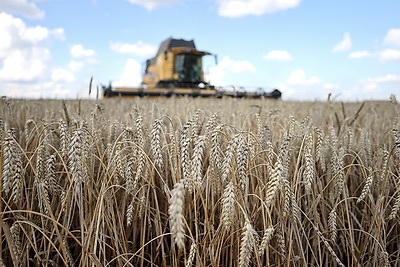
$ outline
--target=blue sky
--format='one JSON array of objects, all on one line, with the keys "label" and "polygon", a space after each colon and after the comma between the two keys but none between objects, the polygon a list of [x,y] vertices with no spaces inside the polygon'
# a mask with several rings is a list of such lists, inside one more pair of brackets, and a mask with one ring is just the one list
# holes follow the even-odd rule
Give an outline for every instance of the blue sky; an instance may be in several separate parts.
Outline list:
[{"label": "blue sky", "polygon": [[140,83],[143,62],[155,54],[160,43],[168,37],[194,39],[198,49],[218,54],[218,65],[212,56],[204,59],[206,80],[216,85],[230,85],[243,86],[250,90],[257,87],[279,88],[286,100],[325,100],[330,92],[337,100],[354,101],[377,99],[388,99],[392,93],[400,97],[400,20],[398,14],[400,4],[399,0],[371,1],[340,0],[334,1],[306,0],[80,0],[0,0],[0,95],[12,97],[45,98],[87,98],[90,77],[94,77],[94,86],[112,81],[113,85],[135,86]]}]

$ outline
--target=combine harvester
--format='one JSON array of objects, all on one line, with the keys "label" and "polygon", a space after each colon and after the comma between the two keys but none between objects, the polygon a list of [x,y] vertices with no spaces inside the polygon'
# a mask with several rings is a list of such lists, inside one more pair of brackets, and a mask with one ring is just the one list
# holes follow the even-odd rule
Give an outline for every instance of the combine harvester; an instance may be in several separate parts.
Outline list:
[{"label": "combine harvester", "polygon": [[102,86],[103,90],[103,94],[105,98],[118,96],[122,97],[151,96],[167,96],[216,97],[261,98],[270,98],[277,99],[281,97],[281,92],[275,88],[272,92],[265,92],[261,87],[253,92],[247,92],[241,87],[237,88],[233,86],[228,89],[223,87],[216,87],[205,81],[203,68],[202,57],[208,55],[212,55],[211,53],[197,50],[193,40],[189,41],[181,39],[169,38],[162,42],[155,57],[147,60],[142,82],[140,86],[136,88],[122,87],[113,88],[111,84],[107,86]]}]

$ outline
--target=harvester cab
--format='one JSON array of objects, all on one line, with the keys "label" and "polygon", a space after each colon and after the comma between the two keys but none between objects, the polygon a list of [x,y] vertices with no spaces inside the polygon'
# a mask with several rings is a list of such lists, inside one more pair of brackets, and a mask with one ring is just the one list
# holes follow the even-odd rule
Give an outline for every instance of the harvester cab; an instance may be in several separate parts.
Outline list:
[{"label": "harvester cab", "polygon": [[210,85],[204,81],[204,74],[203,70],[202,57],[207,55],[211,55],[211,53],[197,50],[193,40],[188,41],[180,39],[169,38],[161,43],[156,56],[146,61],[145,71],[143,77],[143,85],[150,88],[152,87],[161,88],[189,88],[210,87]]}]

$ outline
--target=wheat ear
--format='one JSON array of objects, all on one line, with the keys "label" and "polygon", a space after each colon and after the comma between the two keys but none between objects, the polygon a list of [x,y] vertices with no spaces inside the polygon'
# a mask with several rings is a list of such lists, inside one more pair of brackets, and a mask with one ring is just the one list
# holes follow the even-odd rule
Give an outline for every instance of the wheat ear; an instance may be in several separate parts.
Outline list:
[{"label": "wheat ear", "polygon": [[273,225],[270,226],[264,230],[264,233],[261,242],[259,246],[258,252],[261,257],[264,253],[269,243],[273,236],[275,230]]},{"label": "wheat ear", "polygon": [[235,144],[234,140],[231,140],[229,144],[225,153],[224,159],[222,165],[222,170],[221,181],[224,186],[228,181],[228,177],[231,171],[231,163],[233,159],[234,156]]},{"label": "wheat ear", "polygon": [[246,144],[242,135],[238,135],[236,139],[235,137],[236,142],[236,146],[237,150],[236,157],[238,167],[237,168],[237,172],[239,180],[241,187],[241,188],[245,193],[247,191],[248,183],[247,170],[247,166],[249,151],[247,144]]},{"label": "wheat ear", "polygon": [[156,119],[158,120],[155,120],[151,131],[151,140],[150,145],[151,143],[151,149],[152,157],[154,161],[154,163],[158,168],[162,168],[163,166],[162,146],[161,145],[161,132],[162,128],[161,125],[162,121],[160,119]]},{"label": "wheat ear", "polygon": [[357,203],[360,203],[367,195],[371,190],[371,187],[373,182],[374,176],[371,169],[370,168],[369,173],[370,173],[364,186],[360,195],[357,200]]},{"label": "wheat ear", "polygon": [[397,196],[394,201],[395,202],[391,210],[389,217],[390,220],[395,218],[397,214],[400,209],[400,188],[398,188],[396,192]]},{"label": "wheat ear", "polygon": [[336,241],[337,235],[337,216],[336,207],[334,207],[329,214],[328,219],[328,224],[330,232],[330,238],[333,243],[337,242]]},{"label": "wheat ear", "polygon": [[305,156],[304,154],[305,160],[305,167],[303,177],[305,186],[305,190],[306,194],[310,194],[311,192],[311,186],[315,176],[314,165],[314,160],[312,156],[313,146],[313,133],[310,129],[306,135],[305,142]]},{"label": "wheat ear", "polygon": [[3,184],[2,185],[3,192],[7,195],[11,192],[11,198],[17,206],[19,202],[22,198],[23,187],[22,174],[22,157],[20,149],[15,140],[15,133],[14,129],[9,129],[6,137],[3,144],[3,154],[2,179]]},{"label": "wheat ear", "polygon": [[13,244],[11,245],[11,249],[12,249],[14,254],[16,257],[17,261],[17,265],[19,265],[20,262],[23,255],[23,250],[21,241],[20,236],[20,227],[18,223],[13,223],[13,224],[10,228],[10,233],[12,238]]},{"label": "wheat ear", "polygon": [[174,189],[171,192],[171,197],[169,203],[169,210],[168,208],[170,226],[173,239],[175,243],[179,249],[184,249],[185,233],[185,227],[184,208],[185,188],[182,180],[174,185]]},{"label": "wheat ear", "polygon": [[271,176],[269,181],[267,185],[267,189],[265,199],[265,203],[269,206],[271,203],[277,192],[278,192],[279,186],[281,182],[282,176],[281,178],[282,172],[282,165],[278,162],[276,162],[271,172]]},{"label": "wheat ear", "polygon": [[195,147],[194,147],[191,161],[192,171],[192,175],[190,179],[193,187],[197,189],[201,187],[202,181],[202,169],[204,152],[205,144],[205,136],[198,136],[195,143]]},{"label": "wheat ear", "polygon": [[228,232],[234,223],[236,211],[235,208],[235,193],[234,186],[232,180],[226,185],[222,197],[222,207],[221,220],[223,225]]},{"label": "wheat ear", "polygon": [[243,229],[241,243],[240,248],[239,263],[239,267],[245,267],[249,266],[250,260],[250,258],[252,254],[255,243],[255,231],[252,226],[250,220],[246,219]]},{"label": "wheat ear", "polygon": [[194,257],[195,259],[196,250],[197,246],[195,242],[193,242],[191,246],[188,258],[186,262],[185,267],[189,267],[193,265]]},{"label": "wheat ear", "polygon": [[191,183],[190,185],[191,173],[191,165],[189,148],[190,146],[190,138],[189,133],[190,121],[184,125],[182,131],[181,129],[180,142],[180,152],[181,158],[182,176],[182,180],[186,183],[185,185],[190,193],[193,189]]}]

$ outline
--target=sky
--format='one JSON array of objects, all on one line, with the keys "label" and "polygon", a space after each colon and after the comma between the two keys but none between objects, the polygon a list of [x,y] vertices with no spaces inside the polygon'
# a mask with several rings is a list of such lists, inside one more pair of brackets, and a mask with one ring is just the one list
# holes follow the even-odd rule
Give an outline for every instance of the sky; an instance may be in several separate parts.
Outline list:
[{"label": "sky", "polygon": [[156,54],[159,44],[169,37],[195,41],[197,49],[217,54],[218,61],[212,56],[205,57],[203,63],[207,81],[217,86],[242,86],[249,91],[262,86],[267,91],[277,88],[281,91],[285,100],[326,100],[329,94],[338,101],[388,100],[392,93],[400,99],[400,37],[399,0],[372,1],[340,0],[332,1],[308,0],[94,0],[0,0],[0,96],[24,98],[56,98],[60,99],[95,98],[94,89],[90,96],[88,88],[93,76],[93,89],[111,83],[115,86],[136,86],[140,84],[144,62]]}]

